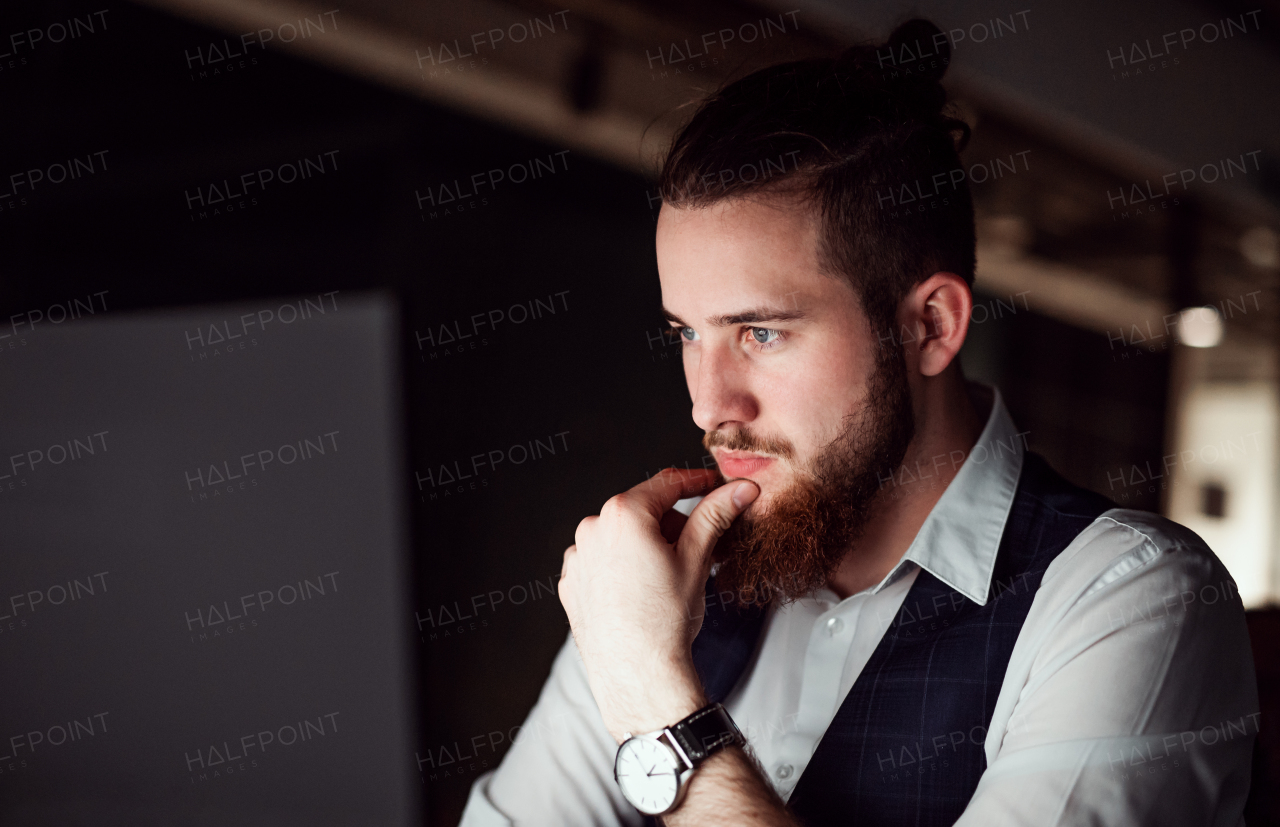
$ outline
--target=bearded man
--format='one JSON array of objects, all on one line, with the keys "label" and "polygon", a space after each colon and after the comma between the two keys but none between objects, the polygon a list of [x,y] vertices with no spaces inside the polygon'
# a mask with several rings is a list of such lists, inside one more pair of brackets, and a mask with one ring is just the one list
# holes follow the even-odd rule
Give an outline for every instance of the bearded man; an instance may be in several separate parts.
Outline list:
[{"label": "bearded man", "polygon": [[[671,470],[607,501],[598,516],[584,518],[565,557],[559,593],[573,629],[529,718],[499,768],[474,782],[463,825],[638,825],[660,817],[667,825],[1242,824],[1259,703],[1242,607],[1229,574],[1198,536],[1156,515],[1123,509],[1067,482],[1027,449],[997,390],[965,381],[958,359],[973,305],[974,230],[971,200],[958,157],[969,128],[945,113],[946,37],[928,23],[913,20],[881,47],[855,47],[836,60],[801,61],[760,70],[709,98],[676,139],[663,165],[656,249],[664,312],[680,337],[693,415],[719,468],[708,472]],[[917,59],[883,71],[879,54],[906,46]],[[887,209],[915,192],[918,210]]]}]

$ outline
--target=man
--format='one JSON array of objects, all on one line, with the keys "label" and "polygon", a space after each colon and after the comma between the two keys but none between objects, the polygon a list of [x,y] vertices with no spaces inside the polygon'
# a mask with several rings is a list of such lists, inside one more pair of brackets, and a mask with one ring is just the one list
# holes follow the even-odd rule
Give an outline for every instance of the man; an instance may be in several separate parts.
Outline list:
[{"label": "man", "polygon": [[[934,56],[884,74],[872,48],[853,48],[837,61],[806,61],[765,69],[731,85],[703,105],[666,157],[656,243],[664,310],[680,337],[693,414],[721,473],[671,470],[614,498],[581,523],[565,558],[559,592],[573,629],[527,722],[499,769],[476,780],[462,824],[640,824],[656,815],[669,825],[988,824],[1240,824],[1259,709],[1242,608],[1230,576],[1198,536],[1158,516],[1124,509],[1067,483],[1026,448],[997,391],[965,382],[958,360],[972,308],[973,216],[957,153],[968,127],[942,114],[946,40],[928,23],[901,26],[884,48]],[[889,214],[883,193],[946,191],[910,214]]]}]

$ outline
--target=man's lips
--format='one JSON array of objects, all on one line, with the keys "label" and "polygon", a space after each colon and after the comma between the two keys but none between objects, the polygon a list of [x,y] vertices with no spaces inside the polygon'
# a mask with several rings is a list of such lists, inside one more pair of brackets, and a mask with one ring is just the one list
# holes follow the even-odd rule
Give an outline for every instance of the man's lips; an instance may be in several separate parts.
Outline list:
[{"label": "man's lips", "polygon": [[759,472],[775,461],[774,457],[746,452],[734,451],[716,451],[716,457],[722,473],[727,477],[748,477]]}]

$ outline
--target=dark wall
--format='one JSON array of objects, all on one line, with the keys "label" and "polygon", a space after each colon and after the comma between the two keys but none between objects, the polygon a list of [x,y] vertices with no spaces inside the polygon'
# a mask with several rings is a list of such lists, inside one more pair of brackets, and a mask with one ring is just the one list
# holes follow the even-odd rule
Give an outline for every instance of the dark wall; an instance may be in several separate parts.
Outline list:
[{"label": "dark wall", "polygon": [[1159,512],[1165,479],[1151,477],[1163,472],[1161,461],[1165,453],[1164,414],[1168,392],[1170,354],[1167,347],[1128,345],[1036,313],[1020,297],[1000,297],[979,292],[974,295],[977,308],[961,358],[967,375],[997,385],[1029,448],[1043,455],[1055,469],[1077,484],[1103,494],[1122,507]]},{"label": "dark wall", "polygon": [[1280,610],[1273,608],[1248,612],[1248,623],[1253,655],[1259,686],[1261,732],[1255,745],[1250,799],[1244,814],[1246,823],[1266,826],[1280,824],[1280,653],[1274,643],[1280,636]]}]

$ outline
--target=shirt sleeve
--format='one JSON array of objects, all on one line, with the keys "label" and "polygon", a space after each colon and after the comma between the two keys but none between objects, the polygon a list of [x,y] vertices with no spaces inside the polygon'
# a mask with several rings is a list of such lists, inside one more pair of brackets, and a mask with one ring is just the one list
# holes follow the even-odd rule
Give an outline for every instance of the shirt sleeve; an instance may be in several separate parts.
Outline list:
[{"label": "shirt sleeve", "polygon": [[1015,648],[985,743],[989,765],[958,825],[1068,825],[1199,824],[1239,827],[1249,786],[1252,747],[1260,722],[1256,682],[1243,610],[1234,581],[1201,539],[1186,528],[1143,512],[1112,510],[1095,522],[1049,567]]},{"label": "shirt sleeve", "polygon": [[558,654],[540,696],[497,769],[478,777],[473,783],[459,827],[476,827],[606,825],[639,827],[642,817],[622,796],[612,774],[617,745],[604,724],[590,689],[580,654],[570,634]]}]

